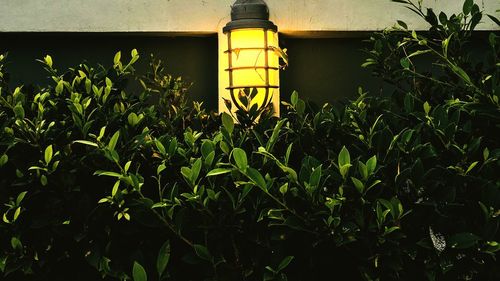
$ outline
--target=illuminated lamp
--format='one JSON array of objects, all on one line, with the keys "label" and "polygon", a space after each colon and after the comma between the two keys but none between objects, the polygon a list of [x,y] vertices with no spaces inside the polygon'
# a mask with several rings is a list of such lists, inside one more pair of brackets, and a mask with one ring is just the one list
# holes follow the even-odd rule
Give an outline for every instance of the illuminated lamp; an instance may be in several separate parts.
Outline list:
[{"label": "illuminated lamp", "polygon": [[274,115],[279,116],[280,95],[279,90],[279,73],[280,67],[279,62],[281,49],[278,44],[278,27],[269,20],[269,8],[263,0],[237,0],[231,8],[231,20],[223,29],[223,35],[220,42],[223,52],[220,64],[222,70],[220,84],[219,112],[235,113],[237,110],[248,111],[272,105],[274,111]]}]

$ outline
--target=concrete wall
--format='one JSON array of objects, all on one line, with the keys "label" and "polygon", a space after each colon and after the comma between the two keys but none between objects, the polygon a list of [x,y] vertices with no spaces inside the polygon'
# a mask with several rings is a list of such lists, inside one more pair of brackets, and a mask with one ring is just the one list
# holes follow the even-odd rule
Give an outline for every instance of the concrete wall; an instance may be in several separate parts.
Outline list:
[{"label": "concrete wall", "polygon": [[[194,33],[216,33],[229,19],[230,6],[234,0],[62,0],[0,0],[0,32],[25,32],[29,31],[56,32],[165,32]],[[387,0],[267,0],[271,13],[272,20],[280,27],[280,31],[286,33],[297,33],[315,31],[369,31],[382,29],[393,24],[396,19],[406,20],[412,29],[425,29],[426,25],[401,5]],[[424,0],[424,5],[449,12],[460,12],[463,0]],[[476,0],[485,11],[492,14],[500,7],[500,0]],[[497,29],[498,27],[487,18],[479,29]]]}]

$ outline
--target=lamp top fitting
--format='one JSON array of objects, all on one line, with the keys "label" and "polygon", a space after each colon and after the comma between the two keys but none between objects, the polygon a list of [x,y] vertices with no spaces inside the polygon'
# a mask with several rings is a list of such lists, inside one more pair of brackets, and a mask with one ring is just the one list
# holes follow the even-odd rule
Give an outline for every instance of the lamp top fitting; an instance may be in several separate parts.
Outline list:
[{"label": "lamp top fitting", "polygon": [[262,0],[237,0],[233,5],[231,11],[231,20],[250,19],[254,19],[269,20],[269,10],[267,4]]},{"label": "lamp top fitting", "polygon": [[269,20],[269,9],[266,3],[262,0],[236,0],[236,2],[232,5],[231,10],[231,21],[223,28],[224,34],[234,29],[245,28],[262,28],[271,30],[277,32],[277,26]]}]

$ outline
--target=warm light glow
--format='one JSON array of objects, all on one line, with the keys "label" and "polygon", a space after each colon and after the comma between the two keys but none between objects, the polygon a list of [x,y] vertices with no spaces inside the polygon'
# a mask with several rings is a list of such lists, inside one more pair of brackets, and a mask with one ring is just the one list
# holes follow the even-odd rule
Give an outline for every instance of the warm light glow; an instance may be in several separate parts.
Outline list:
[{"label": "warm light glow", "polygon": [[[224,54],[221,54],[221,71],[224,71],[223,77],[220,81],[223,87],[221,96],[226,99],[234,101],[231,97],[231,89],[238,95],[239,91],[246,87],[258,89],[258,94],[252,101],[251,105],[256,104],[260,106],[272,100],[276,115],[279,115],[279,56],[275,51],[278,46],[278,37],[277,33],[269,30],[251,28],[233,30],[227,33],[221,41],[222,46],[226,46]],[[219,112],[227,112],[228,110],[222,98],[220,98],[219,105]],[[237,111],[236,106],[233,106],[232,111]]]}]

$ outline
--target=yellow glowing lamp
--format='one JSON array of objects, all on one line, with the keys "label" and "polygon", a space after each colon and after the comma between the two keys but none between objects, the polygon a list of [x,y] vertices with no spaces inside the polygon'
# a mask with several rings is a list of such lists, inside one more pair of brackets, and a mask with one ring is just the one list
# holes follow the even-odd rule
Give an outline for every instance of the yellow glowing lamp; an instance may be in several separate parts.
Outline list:
[{"label": "yellow glowing lamp", "polygon": [[269,20],[269,8],[263,0],[237,0],[232,7],[231,14],[231,20],[223,29],[225,37],[221,44],[227,43],[227,48],[221,58],[225,73],[225,78],[220,81],[226,82],[221,93],[222,99],[219,103],[219,112],[234,112],[238,110],[247,111],[272,104],[275,115],[279,115],[279,66],[280,51],[278,43],[278,27]]}]

